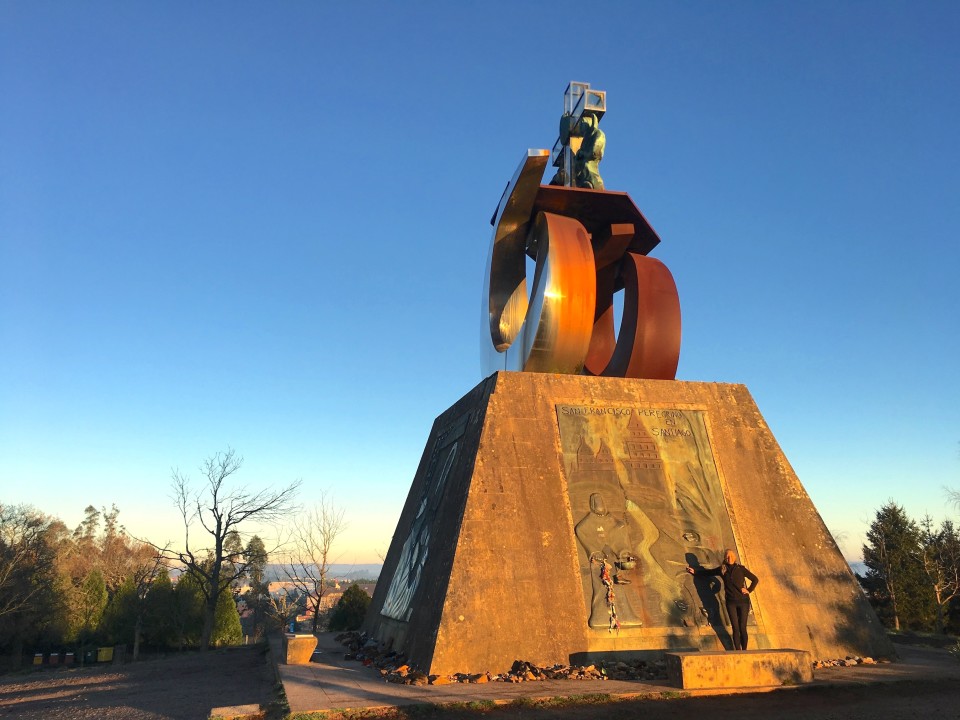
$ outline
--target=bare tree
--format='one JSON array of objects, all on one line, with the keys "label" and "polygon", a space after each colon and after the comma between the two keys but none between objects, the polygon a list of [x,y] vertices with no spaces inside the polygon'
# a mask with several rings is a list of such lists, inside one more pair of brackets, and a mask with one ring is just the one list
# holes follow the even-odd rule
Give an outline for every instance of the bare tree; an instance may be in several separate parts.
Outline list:
[{"label": "bare tree", "polygon": [[28,607],[36,596],[46,590],[45,585],[35,580],[40,565],[44,571],[52,568],[55,560],[46,537],[50,531],[52,521],[33,509],[25,506],[0,506],[0,618],[18,613]]},{"label": "bare tree", "polygon": [[288,579],[303,595],[308,610],[313,610],[312,631],[315,635],[319,628],[322,599],[326,591],[330,566],[333,561],[332,550],[336,539],[346,527],[343,509],[337,507],[325,492],[312,509],[294,521],[288,563],[284,565],[284,571]]},{"label": "bare tree", "polygon": [[295,620],[297,613],[297,604],[292,596],[294,591],[287,590],[278,592],[276,595],[271,595],[267,609],[267,615],[272,624],[284,632],[291,621]]},{"label": "bare tree", "polygon": [[960,533],[950,520],[944,520],[939,529],[934,528],[932,520],[928,514],[921,523],[921,557],[929,585],[933,592],[936,605],[936,632],[943,634],[946,613],[953,601],[960,596]]},{"label": "bare tree", "polygon": [[947,498],[947,502],[953,506],[955,510],[960,511],[960,490],[955,490],[944,486],[944,490]]},{"label": "bare tree", "polygon": [[[246,572],[249,561],[240,550],[231,549],[228,538],[245,521],[276,522],[287,512],[300,486],[300,480],[276,491],[268,489],[252,491],[243,486],[231,488],[228,482],[241,467],[243,460],[232,448],[206,459],[200,468],[205,478],[200,488],[194,491],[189,479],[178,470],[172,471],[174,500],[183,518],[185,535],[184,550],[170,553],[198,579],[204,601],[204,619],[201,637],[201,649],[208,650],[213,630],[218,599],[234,581]],[[197,524],[202,528],[200,544],[191,535],[191,531]]]}]

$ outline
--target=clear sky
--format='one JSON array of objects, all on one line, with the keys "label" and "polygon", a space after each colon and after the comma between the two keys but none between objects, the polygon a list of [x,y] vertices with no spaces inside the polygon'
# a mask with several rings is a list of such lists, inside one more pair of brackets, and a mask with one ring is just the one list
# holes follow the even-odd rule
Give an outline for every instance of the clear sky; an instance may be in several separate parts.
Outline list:
[{"label": "clear sky", "polygon": [[247,459],[240,479],[253,487],[304,479],[303,503],[327,489],[350,517],[340,562],[376,562],[389,543],[434,418],[480,381],[477,320],[492,211],[525,149],[553,146],[566,83],[578,79],[608,92],[607,149],[601,170],[608,189],[628,191],[663,239],[654,253],[672,269],[680,291],[684,332],[680,379],[745,383],[832,532],[854,559],[874,510],[893,497],[914,517],[947,515],[943,485],[960,488],[960,282],[960,42],[960,4],[953,2],[332,2],[78,3],[0,0],[0,501],[29,503],[76,526],[86,505],[117,505],[129,530],[161,542],[181,535],[168,491],[172,467],[194,475],[203,458],[231,446]]}]

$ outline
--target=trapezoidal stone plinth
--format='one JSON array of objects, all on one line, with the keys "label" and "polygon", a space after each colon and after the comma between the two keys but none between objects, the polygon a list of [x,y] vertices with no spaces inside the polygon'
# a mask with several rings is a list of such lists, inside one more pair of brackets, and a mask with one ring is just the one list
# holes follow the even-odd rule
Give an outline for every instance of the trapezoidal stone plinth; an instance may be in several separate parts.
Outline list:
[{"label": "trapezoidal stone plinth", "polygon": [[[833,540],[744,385],[501,372],[487,378],[436,420],[394,535],[364,627],[372,637],[407,656],[410,664],[429,674],[504,672],[519,658],[542,666],[695,650],[720,650],[731,646],[718,579],[688,575],[686,565],[718,566],[723,548],[732,547],[761,581],[753,595],[748,629],[751,649],[807,649],[816,660],[854,655],[892,656],[893,648]],[[610,582],[611,596],[601,574],[605,570]]]}]

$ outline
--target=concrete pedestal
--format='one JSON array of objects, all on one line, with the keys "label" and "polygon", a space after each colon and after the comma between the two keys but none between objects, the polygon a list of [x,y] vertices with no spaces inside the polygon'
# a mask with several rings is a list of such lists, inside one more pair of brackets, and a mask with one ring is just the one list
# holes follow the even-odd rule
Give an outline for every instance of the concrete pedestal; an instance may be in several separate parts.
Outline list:
[{"label": "concrete pedestal", "polygon": [[789,649],[758,651],[700,652],[666,653],[667,671],[671,684],[684,689],[704,689],[762,687],[792,685],[811,682],[813,678],[810,654],[805,651]]},{"label": "concrete pedestal", "polygon": [[[724,548],[733,548],[760,580],[748,622],[752,648],[800,648],[816,659],[854,656],[890,657],[894,650],[850,569],[744,385],[499,372],[486,379],[436,419],[390,547],[364,626],[370,637],[407,656],[411,666],[430,674],[505,672],[517,658],[543,666],[662,656],[667,652],[720,650],[731,642],[719,579],[686,574],[686,565],[719,566]],[[611,582],[616,607],[606,592],[604,582]]]},{"label": "concrete pedestal", "polygon": [[283,660],[286,665],[308,664],[317,645],[317,639],[314,635],[298,634],[288,634],[284,634],[283,651]]}]

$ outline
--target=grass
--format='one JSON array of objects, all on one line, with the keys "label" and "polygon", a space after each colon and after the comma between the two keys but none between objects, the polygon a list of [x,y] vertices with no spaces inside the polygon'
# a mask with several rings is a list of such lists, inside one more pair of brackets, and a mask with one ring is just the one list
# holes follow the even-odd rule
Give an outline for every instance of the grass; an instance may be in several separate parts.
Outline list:
[{"label": "grass", "polygon": [[678,699],[689,697],[689,693],[684,692],[680,691],[664,691],[659,694],[659,698],[667,700]]},{"label": "grass", "polygon": [[454,702],[443,705],[444,708],[451,710],[486,712],[498,706],[493,700],[477,700],[477,701],[459,702]]},{"label": "grass", "polygon": [[606,693],[590,693],[565,696],[560,696],[545,698],[519,698],[508,704],[517,707],[542,708],[558,708],[585,705],[597,705],[615,702],[619,700]]},{"label": "grass", "polygon": [[480,700],[439,704],[424,704],[374,709],[336,709],[322,712],[289,714],[284,720],[420,720],[441,719],[448,716],[460,717],[474,715],[482,716],[496,710],[518,709],[535,711],[577,707],[614,705],[625,700],[668,700],[689,697],[688,693],[680,691],[665,691],[626,698],[619,698],[606,693],[591,693],[563,696],[533,698],[529,697],[516,698],[508,702],[497,702],[490,700]]}]

